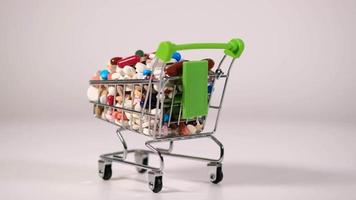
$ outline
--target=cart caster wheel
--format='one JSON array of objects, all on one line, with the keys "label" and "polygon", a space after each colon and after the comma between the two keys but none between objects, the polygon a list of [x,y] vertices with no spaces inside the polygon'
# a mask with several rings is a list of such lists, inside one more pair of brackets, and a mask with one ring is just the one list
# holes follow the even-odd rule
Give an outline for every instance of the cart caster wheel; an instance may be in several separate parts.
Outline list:
[{"label": "cart caster wheel", "polygon": [[209,169],[210,181],[215,184],[217,184],[223,180],[223,174],[222,167],[222,163],[214,162],[208,164]]},{"label": "cart caster wheel", "polygon": [[[144,165],[148,165],[148,153],[142,152],[140,151],[136,151],[135,154],[135,159],[136,163]],[[136,169],[138,173],[144,173],[148,170],[143,168],[138,167]]]},{"label": "cart caster wheel", "polygon": [[112,176],[112,166],[110,162],[105,162],[104,160],[100,160],[98,161],[99,167],[99,176],[104,180],[109,180]]},{"label": "cart caster wheel", "polygon": [[150,189],[155,193],[157,193],[161,191],[163,186],[162,180],[162,176],[158,177],[156,177],[155,180],[154,186]]},{"label": "cart caster wheel", "polygon": [[157,193],[161,191],[163,186],[162,177],[162,173],[160,172],[149,171],[148,173],[149,183],[149,188],[155,193]]}]

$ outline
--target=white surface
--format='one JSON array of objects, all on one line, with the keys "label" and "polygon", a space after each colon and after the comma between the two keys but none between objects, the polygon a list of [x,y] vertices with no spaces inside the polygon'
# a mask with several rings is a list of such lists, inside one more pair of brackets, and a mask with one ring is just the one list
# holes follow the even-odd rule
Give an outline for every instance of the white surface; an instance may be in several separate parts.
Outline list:
[{"label": "white surface", "polygon": [[[145,175],[137,174],[134,168],[124,165],[113,165],[113,178],[109,181],[102,181],[97,174],[97,160],[99,154],[120,149],[118,141],[115,135],[113,126],[89,117],[83,121],[67,120],[30,121],[19,124],[9,121],[0,125],[0,199],[141,199],[298,199],[356,199],[355,142],[356,142],[355,127],[347,124],[296,123],[265,121],[223,121],[221,129],[216,136],[225,144],[226,154],[223,167],[224,173],[224,180],[218,185],[213,185],[208,181],[207,168],[204,163],[179,159],[167,158],[164,179],[164,188],[160,194],[153,194],[148,188]],[[193,152],[200,155],[216,156],[217,148],[211,143],[204,140],[180,142],[175,145],[177,152]],[[129,147],[142,147],[144,137],[126,132],[126,137]],[[230,126],[236,123],[236,127]]]},{"label": "white surface", "polygon": [[[356,156],[356,92],[356,58],[354,49],[356,45],[356,0],[326,0],[289,1],[283,0],[255,1],[235,0],[220,1],[192,0],[169,1],[165,0],[149,1],[136,0],[124,1],[111,0],[97,1],[63,0],[59,1],[1,0],[0,5],[0,82],[2,95],[0,101],[0,199],[116,199],[284,199],[355,199],[356,181],[355,174]],[[138,49],[154,51],[161,40],[170,40],[177,43],[198,42],[224,42],[234,37],[240,37],[246,42],[246,49],[232,72],[225,99],[222,126],[216,136],[224,143],[226,150],[224,165],[225,177],[221,185],[211,185],[208,181],[206,166],[202,163],[167,158],[163,192],[159,194],[152,194],[148,188],[145,175],[138,175],[134,169],[122,165],[114,166],[113,180],[106,182],[100,180],[97,174],[97,160],[99,154],[114,151],[119,148],[113,127],[92,118],[86,96],[88,80],[96,70],[102,68],[112,56],[129,56]],[[183,152],[195,152],[204,155],[216,156],[216,147],[207,142],[191,142],[176,145],[177,150]],[[182,53],[184,57],[200,59],[209,57],[218,58],[223,52],[194,51]],[[127,133],[129,147],[143,146],[144,138]]]}]

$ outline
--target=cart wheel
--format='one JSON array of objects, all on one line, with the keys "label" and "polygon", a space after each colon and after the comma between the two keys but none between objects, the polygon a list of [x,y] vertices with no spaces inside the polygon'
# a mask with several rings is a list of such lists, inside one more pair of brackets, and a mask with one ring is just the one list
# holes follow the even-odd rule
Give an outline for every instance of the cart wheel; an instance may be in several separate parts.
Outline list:
[{"label": "cart wheel", "polygon": [[156,177],[155,180],[154,186],[150,189],[155,193],[157,193],[161,191],[162,189],[163,184],[162,181],[162,176],[158,177]]},{"label": "cart wheel", "polygon": [[[144,173],[148,170],[147,169],[141,168],[137,168],[137,171],[140,173]],[[147,157],[143,159],[142,164],[144,165],[148,165],[148,157]]]},{"label": "cart wheel", "polygon": [[217,167],[216,176],[215,180],[211,180],[212,183],[217,184],[223,180],[223,176],[222,167]]},{"label": "cart wheel", "polygon": [[[136,153],[135,151],[135,159],[136,163],[144,165],[148,165],[148,154],[144,152],[137,151]],[[136,169],[138,173],[144,173],[148,170],[143,168],[138,167]]]},{"label": "cart wheel", "polygon": [[112,167],[111,163],[103,161],[104,160],[99,160],[99,168],[98,173],[99,171],[99,176],[104,180],[109,180],[112,176]]},{"label": "cart wheel", "polygon": [[208,165],[209,169],[210,181],[215,184],[217,184],[223,180],[223,176],[222,165],[221,163],[209,163]]},{"label": "cart wheel", "polygon": [[157,193],[161,191],[163,186],[162,177],[162,173],[160,172],[149,171],[148,174],[149,184],[149,188],[155,193]]}]

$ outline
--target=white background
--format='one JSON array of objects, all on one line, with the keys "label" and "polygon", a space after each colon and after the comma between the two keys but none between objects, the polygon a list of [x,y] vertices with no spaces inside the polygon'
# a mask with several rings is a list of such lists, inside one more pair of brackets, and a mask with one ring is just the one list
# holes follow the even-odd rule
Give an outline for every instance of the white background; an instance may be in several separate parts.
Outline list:
[{"label": "white background", "polygon": [[[280,199],[353,199],[356,194],[352,192],[356,185],[355,160],[356,86],[354,82],[356,75],[354,48],[356,44],[356,1],[350,1],[207,1],[1,1],[0,8],[0,83],[2,87],[0,102],[0,199],[33,198],[39,199],[80,198],[92,199],[129,197],[171,199],[184,197],[198,199],[215,198]],[[203,164],[167,158],[167,172],[164,178],[164,188],[161,194],[154,195],[148,190],[145,176],[138,175],[130,167],[119,165],[114,173],[114,180],[104,183],[96,175],[96,161],[99,154],[118,148],[113,126],[92,119],[90,106],[85,95],[89,79],[96,70],[104,67],[112,56],[129,56],[136,50],[154,51],[160,41],[169,40],[177,43],[200,42],[225,42],[235,37],[242,38],[246,46],[245,51],[234,67],[225,98],[223,115],[217,136],[225,144],[226,154],[224,165],[225,180],[218,186],[209,185]],[[203,142],[193,141],[176,147],[185,152],[199,152],[203,155],[214,155],[215,148]],[[183,53],[185,57],[201,58],[222,56],[221,52],[200,51]],[[129,147],[143,144],[145,139],[128,133]]]}]

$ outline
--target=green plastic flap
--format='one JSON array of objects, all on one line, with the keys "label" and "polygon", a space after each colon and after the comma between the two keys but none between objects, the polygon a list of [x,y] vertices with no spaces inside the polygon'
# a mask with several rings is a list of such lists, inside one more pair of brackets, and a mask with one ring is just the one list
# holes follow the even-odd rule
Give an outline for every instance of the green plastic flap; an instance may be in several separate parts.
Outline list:
[{"label": "green plastic flap", "polygon": [[205,60],[201,61],[191,61],[183,63],[183,73],[182,77],[183,87],[183,106],[182,115],[184,119],[190,119],[195,117],[207,115],[208,111],[208,61]]}]

